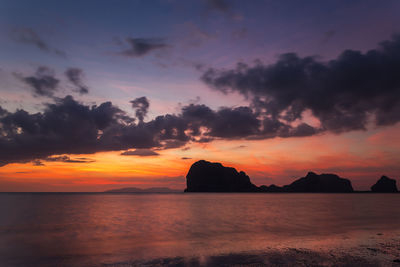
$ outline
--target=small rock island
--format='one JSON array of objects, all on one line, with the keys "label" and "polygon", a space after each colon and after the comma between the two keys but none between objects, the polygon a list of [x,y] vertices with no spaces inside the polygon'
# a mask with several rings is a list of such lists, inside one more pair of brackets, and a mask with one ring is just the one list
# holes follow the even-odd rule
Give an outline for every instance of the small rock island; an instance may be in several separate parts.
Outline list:
[{"label": "small rock island", "polygon": [[243,172],[237,172],[236,168],[226,167],[219,163],[213,163],[203,160],[201,160],[196,162],[191,166],[187,175],[187,187],[184,192],[255,192],[259,191],[259,188],[250,182],[250,178]]},{"label": "small rock island", "polygon": [[390,178],[386,176],[382,176],[371,188],[372,193],[373,192],[386,193],[393,193],[398,192],[398,190],[396,184],[396,180]]},{"label": "small rock island", "polygon": [[285,192],[313,192],[336,193],[348,193],[354,191],[352,186],[350,180],[340,177],[334,174],[322,174],[318,175],[310,171],[306,176],[299,179],[295,181],[289,185],[285,185],[283,188]]}]

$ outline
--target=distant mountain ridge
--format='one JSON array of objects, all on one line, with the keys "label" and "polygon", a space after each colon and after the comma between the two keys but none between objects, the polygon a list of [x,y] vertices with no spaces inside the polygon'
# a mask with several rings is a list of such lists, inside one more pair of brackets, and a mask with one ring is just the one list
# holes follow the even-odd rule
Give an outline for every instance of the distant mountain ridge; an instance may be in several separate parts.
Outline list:
[{"label": "distant mountain ridge", "polygon": [[[335,174],[317,174],[313,172],[309,172],[306,176],[298,179],[288,185],[280,186],[273,185],[267,186],[263,185],[259,187],[251,183],[250,178],[242,171],[238,172],[235,168],[223,166],[221,163],[214,163],[203,160],[192,163],[187,175],[187,187],[184,192],[284,192],[291,193],[295,192],[314,193],[350,193],[355,192],[349,179],[343,178]],[[384,176],[372,187],[372,192],[381,192],[385,193],[392,192],[397,192],[396,181]]]},{"label": "distant mountain ridge", "polygon": [[181,190],[173,189],[165,187],[155,187],[143,189],[134,187],[128,187],[126,188],[113,189],[109,190],[103,192],[106,193],[175,193],[182,192]]}]

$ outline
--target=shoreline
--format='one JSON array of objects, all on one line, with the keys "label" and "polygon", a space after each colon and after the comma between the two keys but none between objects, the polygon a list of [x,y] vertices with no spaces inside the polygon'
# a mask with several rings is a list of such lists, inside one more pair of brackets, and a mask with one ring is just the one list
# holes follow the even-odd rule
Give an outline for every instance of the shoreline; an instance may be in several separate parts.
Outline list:
[{"label": "shoreline", "polygon": [[371,266],[400,266],[400,251],[400,247],[395,248],[399,253],[395,254],[391,254],[381,248],[387,244],[373,247],[367,246],[354,247],[349,250],[346,248],[333,248],[330,250],[319,250],[303,248],[289,247],[279,249],[273,248],[269,248],[262,250],[257,250],[240,252],[224,253],[216,255],[162,257],[150,259],[129,261],[123,262],[103,263],[100,265],[109,267],[126,266],[361,266],[366,267]]}]

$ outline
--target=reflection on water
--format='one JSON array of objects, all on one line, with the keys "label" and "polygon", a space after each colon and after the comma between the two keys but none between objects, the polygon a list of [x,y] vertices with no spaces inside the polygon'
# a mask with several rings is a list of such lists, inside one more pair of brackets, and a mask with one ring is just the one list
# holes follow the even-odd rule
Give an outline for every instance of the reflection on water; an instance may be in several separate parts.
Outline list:
[{"label": "reflection on water", "polygon": [[207,256],[254,251],[261,251],[292,248],[310,249],[319,251],[337,248],[364,246],[373,246],[382,241],[392,242],[392,249],[396,252],[400,235],[400,194],[200,194],[0,194],[0,263],[5,266],[21,265],[44,266],[64,265],[87,266],[126,262],[150,262],[157,259],[167,258],[171,259],[192,258],[200,259]]}]

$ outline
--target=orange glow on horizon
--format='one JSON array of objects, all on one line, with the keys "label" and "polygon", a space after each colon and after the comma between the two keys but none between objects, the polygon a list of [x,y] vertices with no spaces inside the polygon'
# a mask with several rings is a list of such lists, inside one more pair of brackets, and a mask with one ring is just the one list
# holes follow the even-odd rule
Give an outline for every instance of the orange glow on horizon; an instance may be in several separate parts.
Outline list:
[{"label": "orange glow on horizon", "polygon": [[203,159],[224,164],[246,172],[254,184],[272,184],[283,185],[291,182],[296,178],[303,176],[309,171],[335,173],[343,177],[351,179],[355,188],[366,189],[383,174],[397,178],[400,171],[399,138],[400,126],[367,132],[355,132],[339,135],[329,134],[300,138],[256,140],[215,141],[210,143],[188,145],[186,149],[179,148],[160,151],[156,151],[161,155],[144,157],[134,156],[121,156],[119,152],[106,152],[87,155],[69,155],[72,159],[83,157],[93,160],[95,162],[85,163],[51,162],[43,161],[44,166],[35,166],[31,163],[6,165],[0,168],[0,191],[18,191],[19,187],[23,191],[63,191],[102,191],[107,189],[131,186],[142,187],[164,186],[181,189],[185,187],[185,176],[191,164],[198,160]]}]

